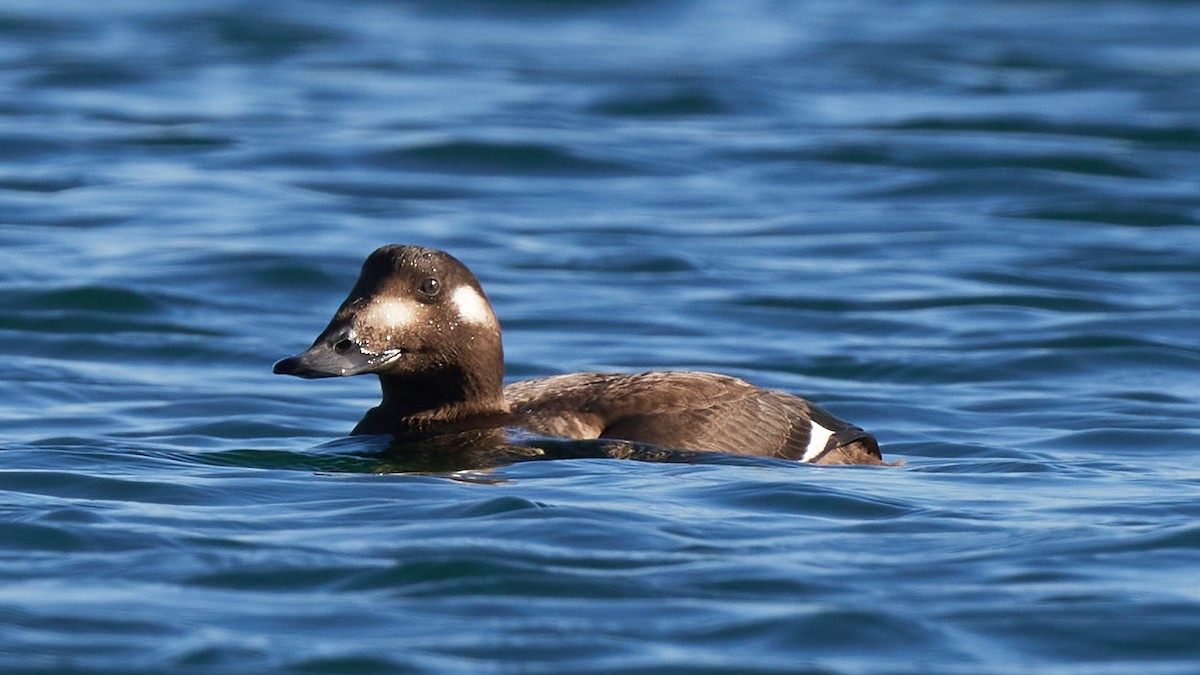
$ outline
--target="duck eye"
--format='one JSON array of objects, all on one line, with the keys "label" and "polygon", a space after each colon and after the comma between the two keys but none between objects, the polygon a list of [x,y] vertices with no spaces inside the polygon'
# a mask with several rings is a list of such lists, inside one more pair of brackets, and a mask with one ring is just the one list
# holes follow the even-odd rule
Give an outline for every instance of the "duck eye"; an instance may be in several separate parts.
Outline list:
[{"label": "duck eye", "polygon": [[353,346],[352,340],[347,339],[342,339],[333,345],[333,350],[338,354],[344,354],[350,350]]},{"label": "duck eye", "polygon": [[434,296],[440,291],[441,285],[438,279],[432,277],[428,277],[421,282],[419,288],[420,292],[429,296]]}]

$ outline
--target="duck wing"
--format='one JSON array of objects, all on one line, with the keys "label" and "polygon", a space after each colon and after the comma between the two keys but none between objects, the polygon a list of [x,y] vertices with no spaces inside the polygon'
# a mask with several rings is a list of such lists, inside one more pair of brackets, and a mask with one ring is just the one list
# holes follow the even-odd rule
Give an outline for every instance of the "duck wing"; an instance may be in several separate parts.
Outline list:
[{"label": "duck wing", "polygon": [[797,396],[757,387],[735,377],[696,371],[665,371],[636,374],[577,373],[513,383],[503,390],[518,425],[543,434],[578,439],[611,438],[679,449],[780,457],[824,464],[878,464],[883,462],[876,441],[862,429],[838,419],[822,409]]}]

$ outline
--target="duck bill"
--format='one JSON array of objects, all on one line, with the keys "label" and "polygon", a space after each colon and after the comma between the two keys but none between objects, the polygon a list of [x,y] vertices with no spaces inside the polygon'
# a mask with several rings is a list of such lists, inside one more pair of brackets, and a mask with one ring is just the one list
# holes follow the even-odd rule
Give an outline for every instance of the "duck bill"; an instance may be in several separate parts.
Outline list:
[{"label": "duck bill", "polygon": [[339,353],[322,342],[318,342],[305,351],[277,362],[272,369],[274,373],[294,376],[311,379],[318,378],[351,376],[374,371],[377,359],[356,348],[351,348]]}]

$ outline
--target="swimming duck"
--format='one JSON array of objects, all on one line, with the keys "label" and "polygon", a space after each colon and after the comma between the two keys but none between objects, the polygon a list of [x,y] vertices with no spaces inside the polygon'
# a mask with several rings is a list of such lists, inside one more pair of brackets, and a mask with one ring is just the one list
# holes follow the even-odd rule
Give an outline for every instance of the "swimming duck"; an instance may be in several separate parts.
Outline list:
[{"label": "swimming duck", "polygon": [[353,428],[351,434],[391,434],[398,441],[422,442],[434,437],[508,428],[561,439],[611,439],[609,456],[644,457],[645,453],[621,451],[632,447],[779,457],[817,464],[884,464],[875,438],[800,397],[778,391],[763,389],[735,377],[699,371],[659,371],[634,374],[580,373],[545,377],[505,385],[501,327],[478,280],[464,264],[445,252],[416,246],[390,245],[375,250],[366,260],[350,294],[308,350],[275,363],[274,373],[310,378],[378,374],[383,400]]}]

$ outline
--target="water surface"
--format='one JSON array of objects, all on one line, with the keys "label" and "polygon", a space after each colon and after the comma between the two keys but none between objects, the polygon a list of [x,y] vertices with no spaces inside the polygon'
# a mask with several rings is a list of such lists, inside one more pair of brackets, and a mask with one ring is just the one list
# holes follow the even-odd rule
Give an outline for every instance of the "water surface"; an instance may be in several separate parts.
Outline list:
[{"label": "water surface", "polygon": [[[1200,662],[1200,378],[1200,48],[1200,15],[1183,2],[901,2],[417,2],[8,3],[0,12],[0,442],[0,669],[22,672],[1147,672],[1194,672]],[[711,369],[803,395],[873,432],[900,469],[821,468],[768,459],[666,464],[597,460],[534,462],[451,476],[396,473],[347,432],[379,394],[371,378],[307,382],[270,375],[271,362],[307,346],[346,294],[366,253],[392,241],[446,248],[477,272],[504,325],[510,379],[584,370]]]}]

